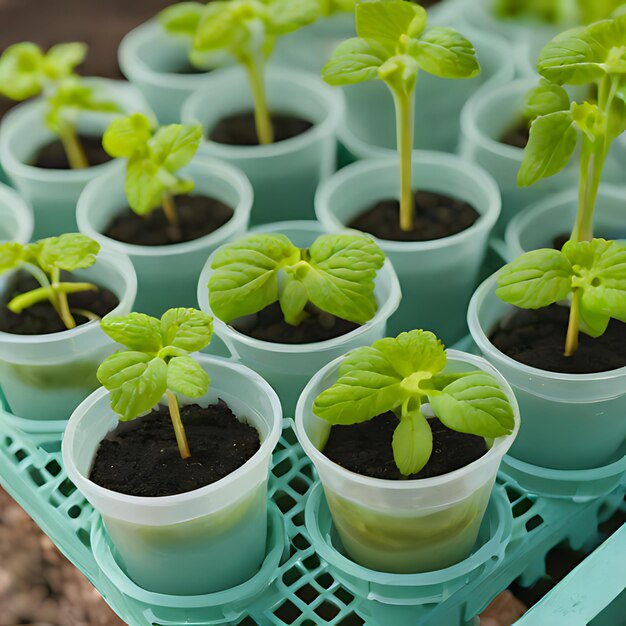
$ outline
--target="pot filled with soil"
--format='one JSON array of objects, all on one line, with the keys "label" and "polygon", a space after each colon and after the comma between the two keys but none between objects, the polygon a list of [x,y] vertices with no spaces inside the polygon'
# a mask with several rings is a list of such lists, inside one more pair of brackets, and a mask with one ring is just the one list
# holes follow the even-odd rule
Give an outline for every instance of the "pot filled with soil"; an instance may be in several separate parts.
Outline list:
[{"label": "pot filled with soil", "polygon": [[0,183],[0,242],[7,241],[12,241],[23,243],[30,241],[33,232],[34,222],[31,208],[25,203],[21,196],[8,186]]}]

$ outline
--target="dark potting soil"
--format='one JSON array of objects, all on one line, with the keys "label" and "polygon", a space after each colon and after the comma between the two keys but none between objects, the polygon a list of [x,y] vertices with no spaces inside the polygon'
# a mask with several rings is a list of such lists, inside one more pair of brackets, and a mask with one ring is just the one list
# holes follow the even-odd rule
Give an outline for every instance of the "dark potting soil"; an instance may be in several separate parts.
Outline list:
[{"label": "dark potting soil", "polygon": [[[59,169],[64,170],[71,169],[63,146],[60,140],[56,140],[42,148],[37,152],[32,161],[32,165],[45,169]],[[111,157],[107,154],[102,146],[102,137],[80,136],[79,139],[84,149],[88,162],[92,166],[99,165],[110,161]]]},{"label": "dark potting soil", "polygon": [[414,226],[411,231],[403,231],[399,224],[400,203],[396,200],[384,200],[359,215],[349,223],[348,227],[368,233],[380,239],[394,241],[428,241],[444,238],[460,232],[469,228],[479,219],[480,215],[471,205],[458,199],[441,194],[419,190],[415,195],[415,213]]},{"label": "dark potting soil", "polygon": [[420,5],[427,9],[441,2],[441,0],[409,0],[412,2]]},{"label": "dark potting soil", "polygon": [[174,197],[179,221],[178,228],[172,226],[168,221],[163,210],[158,209],[145,216],[138,215],[129,208],[124,209],[111,222],[104,233],[107,237],[126,243],[147,246],[159,246],[192,241],[211,233],[227,223],[233,217],[233,209],[217,199],[203,196],[182,195]]},{"label": "dark potting soil", "polygon": [[[401,480],[406,478],[399,471],[393,458],[392,441],[394,431],[399,422],[395,414],[390,411],[365,422],[348,426],[333,426],[327,443],[323,452],[329,459],[348,470],[368,477],[391,480]],[[408,477],[410,479],[419,479],[435,477],[457,470],[471,463],[486,454],[488,448],[483,438],[450,430],[437,419],[432,417],[429,422],[433,435],[433,448],[431,457],[425,467],[419,472]]]},{"label": "dark potting soil", "polygon": [[523,119],[518,122],[518,123],[507,130],[502,136],[500,142],[515,147],[523,149],[525,148],[529,140],[530,132],[530,128],[527,120]]},{"label": "dark potting soil", "polygon": [[236,321],[231,325],[243,334],[263,341],[286,344],[303,344],[319,342],[342,336],[356,329],[359,325],[323,312],[316,310],[311,306],[308,310],[311,314],[297,326],[291,326],[285,322],[279,303],[275,303],[257,313],[253,325],[249,326]]},{"label": "dark potting soil", "polygon": [[[209,133],[209,139],[218,143],[239,146],[255,146],[259,145],[254,116],[254,112],[246,112],[233,115],[221,120]],[[307,120],[287,114],[277,113],[272,113],[271,118],[274,131],[274,143],[280,142],[300,135],[312,128],[313,124]]]},{"label": "dark potting soil", "polygon": [[510,357],[521,363],[547,371],[571,374],[584,374],[604,372],[626,366],[626,324],[615,320],[611,321],[606,332],[600,337],[595,339],[583,333],[579,337],[579,348],[571,358],[563,355],[569,316],[569,307],[555,305],[537,310],[517,310],[499,324],[491,334],[490,339],[494,346]]},{"label": "dark potting soil", "polygon": [[[7,307],[8,302],[17,295],[30,291],[39,287],[39,283],[27,273],[19,272],[14,275],[10,281],[0,303],[0,331],[20,335],[35,335],[55,333],[67,330],[56,311],[48,301],[42,302],[26,309],[20,314],[13,313]],[[117,307],[119,301],[116,295],[108,289],[100,288],[96,291],[88,291],[69,295],[68,300],[71,310],[80,309],[92,312],[98,316],[103,317]],[[88,319],[82,315],[73,313],[77,326],[87,323]],[[68,274],[63,273],[61,279],[65,282],[76,282]]]},{"label": "dark potting soil", "polygon": [[251,458],[260,448],[259,433],[254,427],[238,420],[224,401],[220,400],[215,404],[203,408],[195,404],[181,407],[180,411],[192,456],[184,461],[180,456],[168,408],[160,407],[147,415],[130,422],[122,423],[103,440],[97,452],[90,478],[96,484],[116,492],[139,497],[159,497],[185,493],[214,483],[234,472]]}]

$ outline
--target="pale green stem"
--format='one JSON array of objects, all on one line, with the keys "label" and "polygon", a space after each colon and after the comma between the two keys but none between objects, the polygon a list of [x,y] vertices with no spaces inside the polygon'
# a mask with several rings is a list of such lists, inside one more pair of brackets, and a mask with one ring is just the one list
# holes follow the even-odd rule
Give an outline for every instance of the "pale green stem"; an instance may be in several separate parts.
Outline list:
[{"label": "pale green stem", "polygon": [[581,293],[579,289],[574,289],[571,306],[564,354],[567,358],[573,356],[578,348],[580,328],[580,303]]},{"label": "pale green stem", "polygon": [[89,167],[89,163],[82,145],[77,135],[74,125],[68,122],[63,122],[60,127],[60,138],[64,148],[69,164],[72,169],[84,169]]},{"label": "pale green stem", "polygon": [[52,278],[52,288],[56,295],[59,306],[59,314],[63,322],[67,329],[72,329],[76,327],[76,323],[71,313],[68,300],[66,293],[58,289],[60,284],[60,270],[56,267],[52,272],[51,276]]},{"label": "pale green stem", "polygon": [[162,197],[162,205],[164,213],[169,223],[173,226],[178,227],[179,221],[174,199],[172,195],[168,193],[164,193]]},{"label": "pale green stem", "polygon": [[254,110],[255,122],[258,140],[261,145],[273,144],[274,138],[274,133],[271,119],[267,103],[264,78],[264,64],[252,57],[248,57],[244,62],[244,66],[247,70],[254,103]]},{"label": "pale green stem", "polygon": [[56,289],[50,286],[46,287],[42,287],[19,295],[12,299],[7,306],[13,312],[17,314],[34,305],[45,300],[49,300],[57,312],[58,302],[55,306],[54,299],[61,293],[66,294],[97,290],[96,286],[89,283],[59,283]]},{"label": "pale green stem", "polygon": [[169,389],[166,394],[168,399],[168,405],[177,443],[182,460],[192,457],[189,447],[184,427],[181,418],[177,398]]},{"label": "pale green stem", "polygon": [[397,146],[400,158],[400,226],[403,231],[408,232],[412,230],[414,225],[415,203],[412,181],[413,128],[414,124],[414,92],[408,93],[392,88],[396,110],[397,140]]}]

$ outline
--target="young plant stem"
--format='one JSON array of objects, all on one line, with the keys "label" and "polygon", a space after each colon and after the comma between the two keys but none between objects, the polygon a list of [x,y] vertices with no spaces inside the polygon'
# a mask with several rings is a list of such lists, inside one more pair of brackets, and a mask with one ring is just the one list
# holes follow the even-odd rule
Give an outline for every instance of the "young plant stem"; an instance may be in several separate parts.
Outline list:
[{"label": "young plant stem", "polygon": [[579,289],[575,289],[573,293],[565,347],[564,355],[567,357],[573,356],[578,348],[580,328],[580,301],[581,293]]},{"label": "young plant stem", "polygon": [[40,285],[48,294],[48,298],[51,304],[59,316],[61,316],[61,314],[57,294],[53,289],[49,280],[44,271],[35,265],[28,263],[24,263],[23,269],[30,273]]},{"label": "young plant stem", "polygon": [[181,418],[177,399],[174,393],[168,390],[166,394],[168,401],[168,405],[171,418],[181,458],[184,460],[191,457],[191,454],[183,424]]},{"label": "young plant stem", "polygon": [[412,230],[414,225],[415,202],[412,184],[413,127],[414,123],[414,93],[406,93],[399,90],[393,90],[394,100],[396,108],[397,140],[400,162],[400,184],[401,188],[400,211],[400,226],[403,231],[408,232]]},{"label": "young plant stem", "polygon": [[57,312],[58,312],[64,324],[68,330],[76,327],[76,323],[71,313],[69,305],[68,298],[66,293],[58,289],[60,282],[60,270],[56,267],[52,272],[52,282],[51,287],[56,296],[59,308]]},{"label": "young plant stem", "polygon": [[70,123],[66,122],[61,124],[60,129],[60,138],[64,148],[71,169],[84,169],[89,167],[89,163],[82,145],[77,135],[75,127]]},{"label": "young plant stem", "polygon": [[265,88],[263,63],[249,56],[244,62],[244,65],[248,74],[251,89],[254,103],[254,113],[257,135],[259,144],[264,145],[272,144],[274,140],[274,133],[271,119],[267,103]]}]

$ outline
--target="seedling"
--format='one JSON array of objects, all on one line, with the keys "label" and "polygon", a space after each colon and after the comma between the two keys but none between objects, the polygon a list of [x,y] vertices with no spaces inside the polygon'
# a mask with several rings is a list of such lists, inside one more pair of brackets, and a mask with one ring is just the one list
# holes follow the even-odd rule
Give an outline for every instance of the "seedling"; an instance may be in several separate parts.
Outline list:
[{"label": "seedling", "polygon": [[273,51],[277,37],[288,34],[315,21],[319,15],[320,7],[317,0],[231,0],[210,2],[207,6],[194,2],[188,2],[175,5],[160,14],[160,21],[170,33],[192,37],[192,50],[189,57],[192,64],[201,68],[207,56],[220,52],[225,52],[243,66],[247,72],[254,101],[256,130],[260,144],[271,144],[274,139],[273,128],[267,104],[264,73],[266,64]]},{"label": "seedling", "polygon": [[426,10],[420,5],[402,0],[375,0],[371,1],[359,1],[356,6],[356,28],[358,37],[347,40],[338,47],[322,71],[323,79],[331,85],[350,85],[373,80],[383,80],[388,87],[394,99],[396,110],[397,142],[401,164],[400,227],[405,231],[412,231],[414,223],[415,205],[412,184],[412,166],[413,134],[416,78],[420,69],[438,77],[455,79],[472,78],[481,71],[473,45],[455,30],[442,27],[434,27],[426,30],[427,16]]},{"label": "seedling", "polygon": [[97,373],[98,379],[110,393],[111,408],[119,415],[121,421],[131,421],[149,412],[166,396],[179,451],[182,459],[188,459],[191,455],[179,408],[177,394],[196,399],[206,394],[210,383],[210,378],[200,365],[189,355],[205,348],[210,342],[213,330],[213,321],[211,317],[195,309],[175,308],[168,311],[159,319],[140,313],[132,313],[123,317],[105,317],[101,323],[102,330],[113,340],[127,347],[128,351],[120,351],[108,357],[100,366]]},{"label": "seedling", "polygon": [[130,208],[139,215],[146,215],[161,206],[169,223],[174,229],[179,230],[179,221],[174,199],[175,195],[191,193],[195,186],[194,182],[177,176],[177,172],[191,161],[199,148],[202,132],[201,125],[186,125],[174,124],[162,127],[154,133],[149,119],[144,114],[136,113],[129,117],[114,119],[103,136],[103,146],[107,153],[115,158],[127,158],[127,167],[125,189]]},{"label": "seedling", "polygon": [[[553,39],[542,51],[538,63],[538,68],[543,77],[539,86],[529,95],[527,107],[536,118],[531,127],[529,140],[518,176],[519,186],[529,186],[562,170],[573,156],[580,139],[580,169],[578,211],[571,238],[573,244],[591,240],[593,236],[593,217],[603,169],[613,141],[626,130],[626,15],[613,19],[605,20],[584,28],[569,30]],[[576,280],[572,285],[572,303],[565,350],[565,356],[572,356],[577,348],[582,313],[585,331],[595,336],[604,332],[607,324],[589,323],[595,309],[588,303],[582,308],[581,301],[583,291]],[[562,85],[597,86],[598,102],[570,102],[570,98]],[[549,275],[551,264],[557,256],[531,256],[532,273],[527,280]],[[578,260],[572,264],[593,273],[599,270],[595,263],[600,261],[593,256],[584,263]],[[616,262],[613,255],[602,255],[602,271],[610,271],[610,263]],[[596,307],[605,307],[604,321],[613,316],[615,304],[597,304]],[[508,290],[501,290],[500,295],[504,300],[513,304],[519,299]],[[595,248],[570,248],[570,252],[577,260],[582,250],[595,251],[586,253],[596,255]],[[523,257],[516,262],[522,268],[526,262]],[[605,297],[594,291],[595,297],[604,302]],[[546,305],[538,304],[530,308],[540,308]],[[566,267],[566,263],[561,259],[561,266]]]},{"label": "seedling", "polygon": [[60,137],[71,168],[78,169],[89,167],[89,163],[76,131],[76,125],[79,115],[86,111],[115,113],[120,110],[116,103],[99,99],[94,88],[86,85],[82,79],[74,73],[75,68],[83,62],[87,52],[87,46],[82,43],[70,43],[54,45],[45,53],[34,43],[26,42],[13,45],[6,49],[0,57],[0,94],[17,101],[21,101],[42,94],[47,104],[45,123],[49,130]]},{"label": "seedling", "polygon": [[329,17],[339,13],[350,13],[355,10],[356,2],[358,0],[318,0],[320,15],[323,17]]},{"label": "seedling", "polygon": [[399,419],[392,441],[394,461],[405,477],[417,473],[426,465],[431,455],[433,445],[431,428],[422,407],[427,402],[438,419],[450,429],[491,439],[509,434],[513,431],[515,423],[512,407],[494,377],[482,371],[451,374],[443,372],[448,362],[444,346],[433,333],[420,330],[401,333],[398,337],[378,340],[370,347],[359,348],[350,353],[340,365],[338,381],[318,396],[313,405],[313,413],[334,425],[350,425],[367,421],[392,410]]},{"label": "seedling", "polygon": [[223,247],[216,253],[212,263],[213,272],[209,281],[209,303],[216,316],[227,323],[235,319],[256,313],[278,301],[287,324],[298,326],[308,315],[306,309],[309,302],[325,313],[359,324],[364,324],[376,315],[377,305],[374,293],[374,281],[377,271],[384,265],[384,254],[373,240],[365,236],[345,234],[319,236],[309,249],[301,249],[293,245],[285,235],[261,234],[249,236]]},{"label": "seedling", "polygon": [[95,263],[100,247],[98,243],[81,234],[65,234],[58,237],[47,238],[34,243],[24,245],[16,242],[0,243],[0,275],[12,270],[22,270],[27,272],[41,285],[36,289],[16,296],[6,306],[16,315],[40,302],[48,300],[68,329],[76,328],[76,324],[72,312],[80,314],[89,319],[99,319],[93,313],[83,310],[69,310],[68,294],[98,290],[95,285],[83,282],[61,282],[61,271],[69,272],[90,267]]}]

